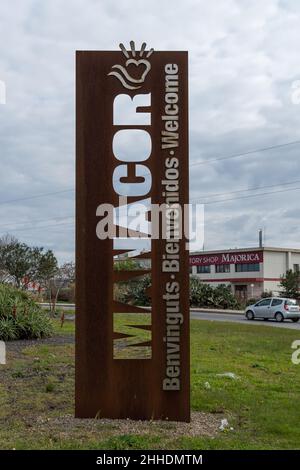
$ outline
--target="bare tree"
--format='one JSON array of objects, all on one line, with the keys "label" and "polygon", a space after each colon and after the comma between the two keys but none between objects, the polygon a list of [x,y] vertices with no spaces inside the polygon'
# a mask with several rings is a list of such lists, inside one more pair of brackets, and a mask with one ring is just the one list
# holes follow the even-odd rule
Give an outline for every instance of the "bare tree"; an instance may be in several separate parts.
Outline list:
[{"label": "bare tree", "polygon": [[50,312],[55,316],[56,310],[57,300],[61,289],[67,287],[75,281],[75,262],[69,262],[63,264],[57,271],[54,277],[50,278],[48,284],[48,289]]}]

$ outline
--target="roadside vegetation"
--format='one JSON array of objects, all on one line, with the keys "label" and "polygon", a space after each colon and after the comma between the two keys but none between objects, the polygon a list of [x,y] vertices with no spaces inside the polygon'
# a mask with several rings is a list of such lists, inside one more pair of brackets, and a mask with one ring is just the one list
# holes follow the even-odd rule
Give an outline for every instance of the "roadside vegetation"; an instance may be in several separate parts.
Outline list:
[{"label": "roadside vegetation", "polygon": [[49,310],[52,315],[56,315],[56,306],[58,302],[75,302],[75,262],[67,262],[60,266],[52,250],[46,250],[42,247],[32,246],[20,242],[14,237],[10,235],[6,235],[0,238],[0,284],[9,285],[24,291],[30,292],[37,302],[49,302]]},{"label": "roadside vegetation", "polygon": [[[74,420],[74,310],[66,310],[59,307],[59,301],[71,302],[74,298],[75,284],[75,263],[67,263],[59,268],[52,252],[46,252],[41,248],[30,248],[14,239],[6,237],[0,240],[0,339],[7,342],[7,365],[0,365],[0,449],[298,449],[300,440],[300,410],[298,406],[300,383],[299,367],[291,363],[292,341],[300,339],[297,331],[259,326],[191,320],[191,385],[192,425],[166,422],[141,423],[96,419]],[[222,285],[212,287],[192,277],[190,284],[190,305],[203,308],[240,309],[244,307],[234,296],[229,287]],[[149,290],[151,278],[146,274],[127,282],[120,282],[115,288],[115,299],[133,305],[150,305]],[[281,281],[282,293],[295,297],[299,287],[299,273],[287,272]],[[145,269],[145,265],[132,260],[126,260],[115,264],[115,270]],[[30,278],[41,287],[38,295],[29,292]],[[49,300],[49,312],[39,307],[39,300]],[[272,296],[269,291],[263,296]]]},{"label": "roadside vegetation", "polygon": [[300,281],[300,272],[297,270],[294,271],[290,269],[291,270],[287,270],[285,275],[281,277],[280,285],[282,290],[282,293],[284,297],[297,299],[299,300],[300,296],[299,297]]},{"label": "roadside vegetation", "polygon": [[[190,304],[192,307],[209,308],[236,309],[243,307],[233,294],[229,286],[223,284],[213,287],[206,283],[200,281],[195,277],[190,277]],[[151,278],[147,274],[139,277],[135,277],[131,280],[117,283],[114,288],[114,292],[115,300],[133,305],[150,306],[149,290],[151,286]],[[114,270],[134,270],[143,269],[143,264],[133,260],[123,260],[115,263]]]},{"label": "roadside vegetation", "polygon": [[48,316],[36,303],[32,298],[29,293],[5,284],[0,284],[0,340],[6,341],[20,339],[35,339],[48,337],[52,335],[53,331],[53,326]]},{"label": "roadside vegetation", "polygon": [[[173,423],[154,423],[121,422],[110,420],[77,420],[73,418],[74,408],[74,322],[66,321],[61,329],[60,320],[51,320],[56,334],[52,338],[31,343],[17,342],[8,343],[8,364],[0,367],[0,448],[5,449],[218,449],[298,449],[300,440],[300,411],[298,404],[300,385],[299,367],[291,363],[291,343],[299,337],[297,331],[260,326],[211,322],[191,320],[191,402],[195,425],[177,425]],[[228,424],[222,432],[219,428],[222,419],[228,419]]]},{"label": "roadside vegetation", "polygon": [[[225,309],[240,310],[244,310],[247,305],[255,303],[259,298],[244,299],[238,298],[234,295],[230,286],[223,284],[219,284],[213,288],[209,283],[201,282],[196,276],[190,276],[190,307]],[[115,300],[133,305],[150,306],[149,290],[151,286],[151,279],[147,274],[139,277],[135,277],[131,280],[117,283],[114,288],[114,292]],[[300,286],[300,272],[287,271],[285,275],[281,277],[280,287],[282,296],[289,298],[298,298],[298,294]],[[138,270],[144,269],[144,264],[135,260],[125,259],[114,263],[114,270]],[[265,291],[261,297],[272,297],[273,292]]]},{"label": "roadside vegetation", "polygon": [[206,283],[200,282],[199,279],[191,277],[190,282],[190,305],[193,307],[214,308],[229,309],[238,309],[242,306],[240,304],[233,294],[230,287],[223,284],[220,284],[215,287],[213,287]]}]

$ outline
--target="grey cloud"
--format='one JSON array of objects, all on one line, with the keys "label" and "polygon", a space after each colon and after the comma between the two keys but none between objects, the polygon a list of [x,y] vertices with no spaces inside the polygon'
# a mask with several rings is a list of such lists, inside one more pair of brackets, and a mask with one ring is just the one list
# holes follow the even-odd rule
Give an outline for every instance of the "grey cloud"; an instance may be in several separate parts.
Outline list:
[{"label": "grey cloud", "polygon": [[[4,201],[39,193],[63,190],[74,186],[74,55],[75,49],[116,49],[120,41],[127,43],[134,38],[138,44],[144,41],[156,49],[190,50],[190,162],[229,155],[299,139],[300,107],[291,103],[291,83],[300,78],[298,54],[300,9],[298,1],[256,0],[245,2],[230,0],[198,1],[194,0],[166,2],[155,0],[151,2],[74,0],[44,2],[35,0],[12,1],[1,4],[0,26],[2,34],[0,62],[0,78],[7,84],[7,105],[0,107],[1,170],[0,180],[0,230],[15,228],[14,234],[25,241],[53,248],[62,261],[74,257],[74,235],[72,225],[62,225],[62,219],[48,221],[53,227],[38,229],[42,224],[33,223],[31,230],[17,231],[13,223],[74,215],[73,193],[10,204],[1,204]],[[293,213],[298,214],[299,190],[240,200],[206,205],[206,247],[250,246],[256,243],[258,227],[266,226],[268,244],[300,246],[300,230],[296,222],[292,231],[288,229]],[[219,192],[224,193],[254,186],[264,186],[298,179],[300,144],[220,162],[190,167],[191,196],[195,198]],[[272,227],[279,217],[281,222],[277,230]]]}]

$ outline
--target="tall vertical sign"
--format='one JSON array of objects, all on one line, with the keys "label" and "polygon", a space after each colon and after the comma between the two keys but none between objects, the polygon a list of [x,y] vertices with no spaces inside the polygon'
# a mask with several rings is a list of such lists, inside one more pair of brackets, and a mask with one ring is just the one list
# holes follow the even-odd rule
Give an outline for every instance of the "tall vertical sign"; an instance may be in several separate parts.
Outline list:
[{"label": "tall vertical sign", "polygon": [[[76,417],[190,420],[189,303],[187,234],[184,230],[182,213],[188,201],[188,59],[187,52],[147,51],[144,43],[138,52],[131,41],[129,51],[121,44],[121,51],[78,51],[76,61],[76,108],[77,198],[76,259],[77,267],[76,290]],[[117,294],[118,286],[135,279],[146,279],[152,308],[147,309],[121,301]],[[138,228],[122,221],[122,211],[127,213],[138,205],[144,207],[143,221]],[[126,270],[117,268],[120,259],[126,260],[131,267]]]}]

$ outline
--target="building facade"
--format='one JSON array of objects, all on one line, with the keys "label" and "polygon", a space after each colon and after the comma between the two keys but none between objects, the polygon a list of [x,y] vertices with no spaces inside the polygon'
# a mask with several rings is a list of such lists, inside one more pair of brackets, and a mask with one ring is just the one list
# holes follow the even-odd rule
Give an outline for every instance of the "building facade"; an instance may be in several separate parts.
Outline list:
[{"label": "building facade", "polygon": [[225,284],[230,286],[234,294],[240,298],[259,298],[264,291],[272,291],[274,295],[278,295],[280,291],[280,277],[285,274],[288,269],[299,271],[300,263],[300,249],[291,249],[264,247],[254,248],[238,249],[223,251],[204,251],[190,254],[190,274],[214,286],[218,284]]}]

